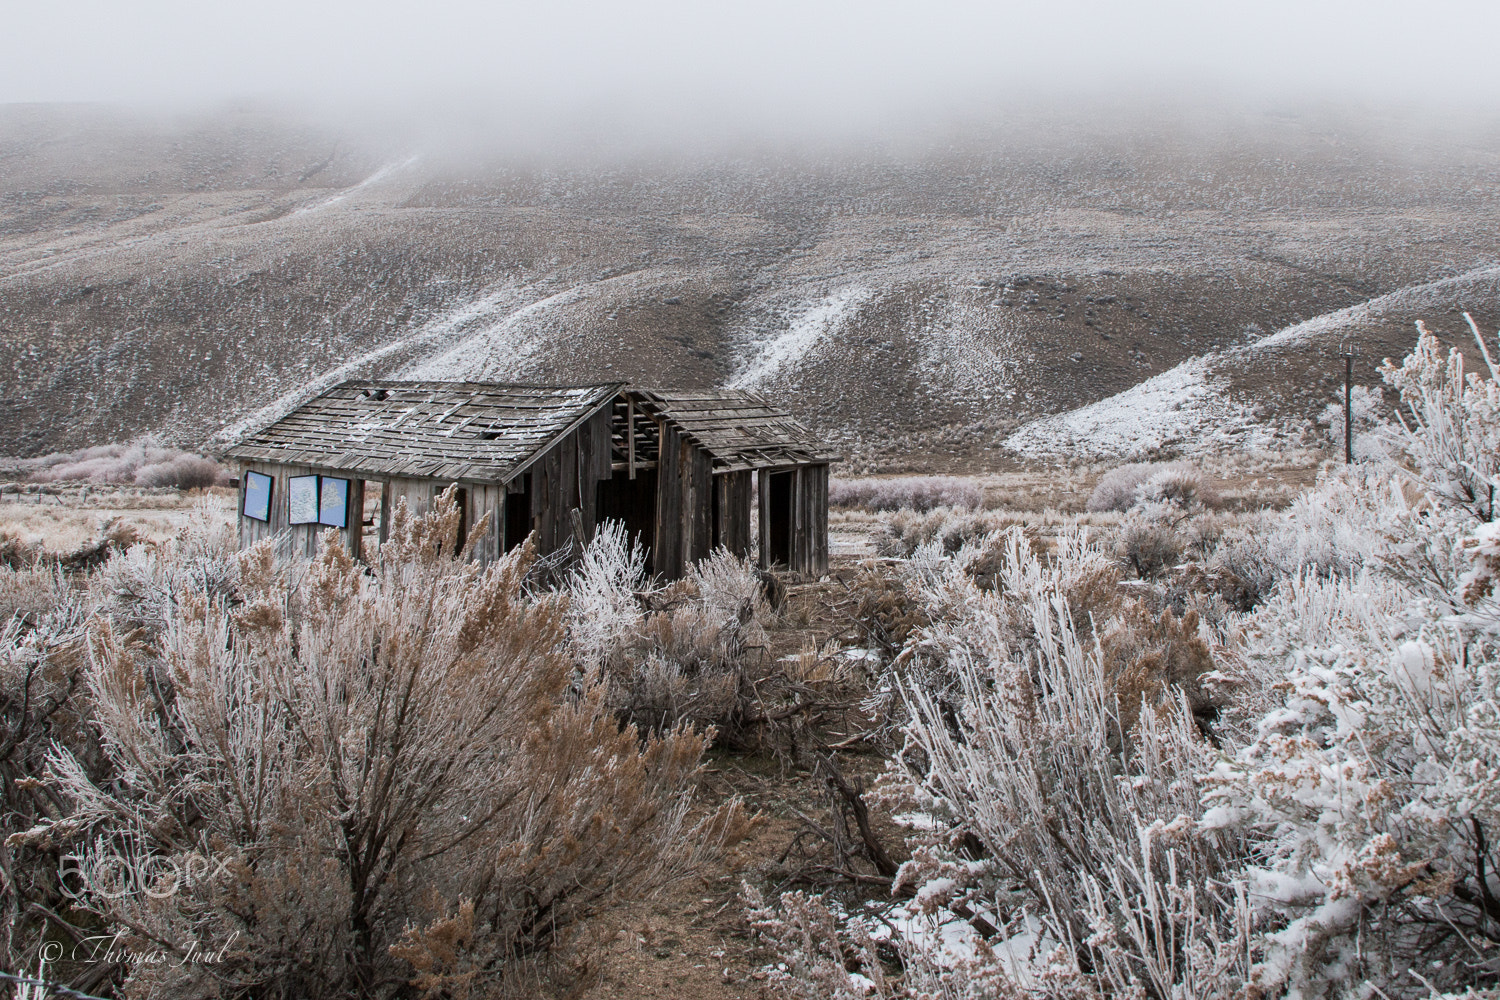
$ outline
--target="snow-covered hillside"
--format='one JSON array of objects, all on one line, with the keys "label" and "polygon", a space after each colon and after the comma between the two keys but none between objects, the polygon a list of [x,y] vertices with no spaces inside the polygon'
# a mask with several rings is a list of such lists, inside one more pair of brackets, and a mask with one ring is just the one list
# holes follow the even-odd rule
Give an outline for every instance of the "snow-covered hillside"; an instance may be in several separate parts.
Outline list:
[{"label": "snow-covered hillside", "polygon": [[1310,414],[1294,403],[1308,388],[1297,381],[1309,371],[1320,372],[1314,400],[1337,401],[1343,368],[1336,355],[1345,337],[1353,338],[1359,349],[1357,381],[1369,384],[1384,356],[1399,356],[1417,337],[1412,321],[1422,318],[1439,331],[1447,325],[1455,345],[1467,351],[1467,330],[1455,314],[1492,306],[1500,297],[1500,267],[1484,267],[1454,278],[1421,284],[1295,324],[1251,344],[1192,359],[1123,392],[1080,408],[1028,422],[1005,439],[1005,448],[1029,458],[1135,458],[1241,449],[1265,449],[1284,444],[1287,423]]}]

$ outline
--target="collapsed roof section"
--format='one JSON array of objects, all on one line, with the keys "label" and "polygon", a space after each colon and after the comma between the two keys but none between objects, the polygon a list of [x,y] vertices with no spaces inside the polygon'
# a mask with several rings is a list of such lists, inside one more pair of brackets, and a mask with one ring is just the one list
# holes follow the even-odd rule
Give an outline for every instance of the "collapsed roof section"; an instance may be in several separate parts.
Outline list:
[{"label": "collapsed roof section", "polygon": [[740,390],[717,390],[657,392],[631,388],[628,393],[643,411],[664,417],[679,427],[684,434],[713,456],[715,472],[774,468],[837,461],[840,456],[827,450],[805,426],[788,413],[756,393]]}]

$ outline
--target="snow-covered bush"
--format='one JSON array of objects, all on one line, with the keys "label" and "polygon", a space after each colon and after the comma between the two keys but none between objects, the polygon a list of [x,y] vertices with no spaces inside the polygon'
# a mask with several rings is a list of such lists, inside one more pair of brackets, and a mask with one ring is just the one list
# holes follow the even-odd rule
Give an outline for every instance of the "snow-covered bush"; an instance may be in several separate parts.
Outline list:
[{"label": "snow-covered bush", "polygon": [[1184,510],[1216,507],[1220,501],[1217,492],[1203,477],[1200,471],[1185,462],[1167,463],[1132,463],[1117,467],[1101,476],[1089,498],[1086,509],[1092,512],[1127,511],[1144,501],[1171,503]]},{"label": "snow-covered bush", "polygon": [[[1356,460],[1384,459],[1389,453],[1389,429],[1384,426],[1384,399],[1379,389],[1357,385],[1350,388],[1350,408],[1353,420],[1352,449]],[[1318,418],[1318,423],[1328,428],[1329,450],[1342,457],[1345,445],[1345,421],[1343,400],[1326,405]]]},{"label": "snow-covered bush", "polygon": [[968,478],[951,476],[913,476],[907,477],[856,479],[831,479],[829,486],[829,503],[834,506],[862,507],[875,511],[889,511],[905,508],[920,511],[927,511],[939,507],[975,509],[982,505],[982,490],[976,482]]}]

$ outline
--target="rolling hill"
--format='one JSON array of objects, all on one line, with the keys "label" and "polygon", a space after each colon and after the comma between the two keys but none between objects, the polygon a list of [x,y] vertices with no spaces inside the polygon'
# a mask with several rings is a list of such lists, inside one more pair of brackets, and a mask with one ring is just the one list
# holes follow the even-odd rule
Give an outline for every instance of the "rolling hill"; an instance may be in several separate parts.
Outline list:
[{"label": "rolling hill", "polygon": [[[984,125],[838,150],[807,142],[660,157],[511,155],[497,145],[461,155],[433,141],[395,140],[261,108],[170,118],[104,107],[0,107],[0,439],[24,455],[150,433],[195,448],[230,439],[239,427],[344,376],[363,375],[575,382],[621,378],[658,389],[733,384],[776,396],[864,466],[993,466],[1013,459],[1004,442],[1040,457],[1097,435],[1081,428],[1102,399],[1131,413],[1178,382],[1256,423],[1321,410],[1330,388],[1329,337],[1352,323],[1378,352],[1399,353],[1418,314],[1446,328],[1463,308],[1496,325],[1494,262],[1500,261],[1500,136],[1490,122],[1443,129],[1401,119],[1310,114],[1021,115]],[[1171,449],[1171,426],[1152,447]]]}]

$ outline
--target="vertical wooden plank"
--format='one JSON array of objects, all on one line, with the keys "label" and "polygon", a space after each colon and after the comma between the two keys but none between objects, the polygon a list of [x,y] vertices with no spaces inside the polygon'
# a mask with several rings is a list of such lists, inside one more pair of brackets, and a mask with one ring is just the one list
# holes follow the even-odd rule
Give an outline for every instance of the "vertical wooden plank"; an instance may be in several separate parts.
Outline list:
[{"label": "vertical wooden plank", "polygon": [[762,568],[769,569],[771,565],[769,511],[770,507],[769,476],[763,469],[757,475],[759,497],[758,504],[759,560],[759,564]]},{"label": "vertical wooden plank", "polygon": [[811,501],[812,518],[810,528],[812,543],[812,574],[820,577],[828,572],[829,562],[828,501],[830,468],[827,464],[809,467],[812,492]]},{"label": "vertical wooden plank", "polygon": [[382,483],[379,532],[379,541],[383,545],[389,538],[391,520],[394,510],[394,503],[391,480],[387,480]]},{"label": "vertical wooden plank", "polygon": [[363,516],[365,492],[363,479],[351,473],[348,495],[348,504],[345,521],[346,525],[343,534],[346,548],[355,559],[363,559]]},{"label": "vertical wooden plank", "polygon": [[657,421],[660,441],[657,475],[657,521],[655,534],[656,548],[655,570],[668,580],[679,579],[683,573],[683,554],[682,493],[679,468],[680,436],[672,425]]},{"label": "vertical wooden plank", "polygon": [[720,544],[734,554],[746,558],[751,557],[750,547],[752,507],[752,492],[751,473],[747,471],[718,474],[718,508],[714,515],[718,518],[718,534]]},{"label": "vertical wooden plank", "polygon": [[712,524],[712,460],[707,453],[688,441],[684,441],[685,470],[688,476],[686,509],[691,527],[692,541],[690,560],[696,562],[710,555],[713,547]]},{"label": "vertical wooden plank", "polygon": [[476,545],[473,557],[483,565],[487,565],[499,558],[502,549],[504,488],[492,485],[474,487],[475,512],[478,517],[488,517],[489,521],[485,533]]}]

